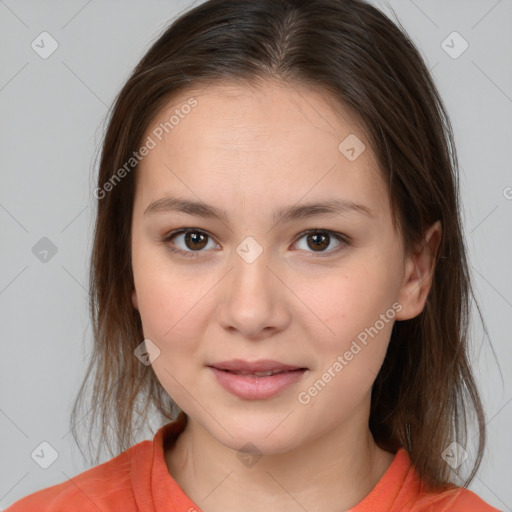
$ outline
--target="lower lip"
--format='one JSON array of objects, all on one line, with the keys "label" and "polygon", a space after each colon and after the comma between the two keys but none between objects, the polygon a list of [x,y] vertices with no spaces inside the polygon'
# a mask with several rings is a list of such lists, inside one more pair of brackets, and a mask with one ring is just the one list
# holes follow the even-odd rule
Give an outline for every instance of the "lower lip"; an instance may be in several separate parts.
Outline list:
[{"label": "lower lip", "polygon": [[210,367],[219,382],[225,389],[233,394],[245,399],[249,399],[253,400],[270,398],[291,385],[301,380],[306,370],[299,370],[289,371],[274,375],[259,377],[252,375],[240,375]]}]

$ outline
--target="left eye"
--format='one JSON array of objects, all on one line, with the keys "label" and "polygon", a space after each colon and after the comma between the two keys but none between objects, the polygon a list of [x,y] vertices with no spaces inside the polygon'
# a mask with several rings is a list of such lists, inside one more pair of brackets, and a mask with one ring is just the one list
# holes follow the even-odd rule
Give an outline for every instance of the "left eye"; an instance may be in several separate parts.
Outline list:
[{"label": "left eye", "polygon": [[[333,253],[337,252],[347,245],[348,245],[348,239],[342,234],[326,230],[311,230],[302,234],[299,240],[306,239],[306,247],[312,247],[314,248],[313,252],[320,253]],[[333,239],[338,242],[337,248],[327,251],[323,250],[329,246]]]},{"label": "left eye", "polygon": [[[349,244],[349,239],[343,234],[327,230],[320,230],[309,230],[301,234],[296,243],[304,239],[308,248],[313,248],[313,252],[321,256],[325,253],[328,255],[339,251]],[[178,248],[174,242],[167,247],[172,252],[177,253],[192,257],[197,257],[208,244],[208,238],[211,238],[209,234],[199,229],[189,228],[183,228],[169,233],[163,239],[164,242],[168,242],[180,236],[184,236],[184,248]],[[328,251],[324,250],[331,244],[334,238],[338,243],[337,248]],[[298,248],[302,250],[309,250],[302,248]]]}]

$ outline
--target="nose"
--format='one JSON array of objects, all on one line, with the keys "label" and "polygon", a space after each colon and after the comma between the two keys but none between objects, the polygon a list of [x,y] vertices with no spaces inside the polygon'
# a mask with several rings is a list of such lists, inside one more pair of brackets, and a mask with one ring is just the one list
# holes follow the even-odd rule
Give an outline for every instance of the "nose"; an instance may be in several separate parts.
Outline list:
[{"label": "nose", "polygon": [[261,252],[256,258],[245,258],[243,251],[241,256],[238,250],[233,259],[232,270],[224,281],[223,299],[218,310],[220,324],[223,328],[246,338],[255,340],[265,338],[285,329],[290,321],[290,297],[293,295],[286,286],[283,277],[279,275],[279,270],[272,268],[265,252]]}]

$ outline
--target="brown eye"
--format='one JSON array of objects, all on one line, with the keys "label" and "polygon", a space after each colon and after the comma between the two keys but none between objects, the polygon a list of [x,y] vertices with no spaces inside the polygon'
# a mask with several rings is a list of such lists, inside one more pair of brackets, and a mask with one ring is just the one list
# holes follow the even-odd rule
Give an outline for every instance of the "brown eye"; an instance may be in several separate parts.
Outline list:
[{"label": "brown eye", "polygon": [[307,235],[307,241],[310,247],[316,250],[323,250],[329,246],[330,236],[324,234],[318,233],[315,233]]},{"label": "brown eye", "polygon": [[[170,251],[176,253],[189,257],[197,257],[206,250],[209,241],[218,248],[220,247],[215,243],[209,234],[199,229],[189,228],[182,228],[171,232],[161,240],[166,243]],[[338,252],[350,245],[350,239],[343,234],[327,230],[320,230],[310,230],[302,233],[297,244],[304,239],[306,242],[305,247],[299,247],[300,249],[318,256],[329,256]],[[336,242],[334,248],[328,249],[334,242]]]},{"label": "brown eye", "polygon": [[205,247],[206,245],[207,236],[202,233],[193,231],[185,233],[184,241],[186,246],[192,250],[199,250]]},{"label": "brown eye", "polygon": [[[349,245],[349,239],[343,234],[326,230],[310,230],[301,234],[301,238],[296,242],[298,243],[304,239],[306,242],[303,246],[298,248],[310,252],[317,253],[318,256],[328,256],[337,252]],[[336,242],[333,248],[326,250],[329,247],[334,243],[332,242]]]},{"label": "brown eye", "polygon": [[191,228],[187,229],[184,228],[176,230],[166,235],[162,240],[164,242],[170,242],[168,245],[168,249],[173,252],[193,257],[199,256],[201,252],[206,252],[202,250],[208,245],[210,237],[209,235],[201,230]]}]

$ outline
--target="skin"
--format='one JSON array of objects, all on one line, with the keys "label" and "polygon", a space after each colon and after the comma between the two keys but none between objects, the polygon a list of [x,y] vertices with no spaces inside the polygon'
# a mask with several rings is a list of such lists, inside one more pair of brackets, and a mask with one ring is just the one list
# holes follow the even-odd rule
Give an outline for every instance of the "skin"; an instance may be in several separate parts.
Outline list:
[{"label": "skin", "polygon": [[[425,233],[424,242],[405,255],[400,234],[393,227],[388,193],[370,146],[356,118],[320,90],[267,81],[253,87],[226,82],[180,93],[162,110],[147,131],[146,136],[192,96],[198,103],[143,159],[137,171],[132,231],[133,305],[140,312],[145,338],[149,338],[161,352],[151,365],[163,387],[189,417],[187,427],[165,454],[168,470],[189,497],[205,512],[230,511],[339,511],[351,508],[370,493],[395,457],[377,446],[368,427],[371,389],[386,352],[394,319],[386,324],[350,362],[306,405],[299,402],[296,395],[312,386],[350,346],[358,334],[374,324],[395,303],[402,305],[394,320],[411,319],[422,311],[432,280],[432,258],[438,246],[441,228],[437,222]],[[301,380],[267,400],[241,399],[222,388],[207,364],[236,358],[247,360],[271,359],[309,369]],[[334,198],[351,200],[372,209],[372,218],[355,211],[320,215],[275,225],[270,212],[280,207]],[[228,222],[173,212],[143,213],[151,202],[169,195],[203,201],[227,210]],[[330,237],[319,250],[302,232],[308,229],[330,230],[350,237],[349,245]],[[349,161],[337,148],[349,134],[355,134],[367,147],[355,161]],[[167,233],[183,227],[201,229],[209,235],[202,245],[186,244],[185,236],[178,234],[170,241],[161,241]],[[235,250],[247,236],[252,236],[264,252],[249,264]],[[263,456],[249,468],[237,456],[240,448],[250,441]],[[172,245],[190,254],[200,245],[198,258],[171,253]]]}]

